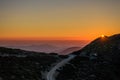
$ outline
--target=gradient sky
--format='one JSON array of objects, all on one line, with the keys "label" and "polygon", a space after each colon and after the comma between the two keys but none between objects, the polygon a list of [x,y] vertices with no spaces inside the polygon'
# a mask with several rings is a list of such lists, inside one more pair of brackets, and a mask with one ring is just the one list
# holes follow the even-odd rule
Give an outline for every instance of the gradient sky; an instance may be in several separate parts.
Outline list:
[{"label": "gradient sky", "polygon": [[59,39],[85,40],[91,40],[101,35],[102,34],[107,35],[111,35],[120,32],[120,0],[0,0],[0,39]]}]

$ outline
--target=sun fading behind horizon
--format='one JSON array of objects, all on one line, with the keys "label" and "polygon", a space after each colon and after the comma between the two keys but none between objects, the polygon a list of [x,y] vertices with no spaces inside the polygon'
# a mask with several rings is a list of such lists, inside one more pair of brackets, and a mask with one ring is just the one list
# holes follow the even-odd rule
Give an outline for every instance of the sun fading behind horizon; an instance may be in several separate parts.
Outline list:
[{"label": "sun fading behind horizon", "polygon": [[91,40],[95,38],[100,36],[101,34],[108,35],[108,36],[120,32],[120,1],[118,0],[0,0],[0,39],[17,40],[27,40],[25,39],[32,40]]}]

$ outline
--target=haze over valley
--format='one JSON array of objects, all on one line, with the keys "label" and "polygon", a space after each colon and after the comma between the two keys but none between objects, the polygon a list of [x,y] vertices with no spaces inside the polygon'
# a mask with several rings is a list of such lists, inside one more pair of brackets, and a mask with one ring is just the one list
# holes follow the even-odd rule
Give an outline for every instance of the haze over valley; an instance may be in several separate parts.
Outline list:
[{"label": "haze over valley", "polygon": [[[91,41],[83,40],[44,40],[42,41],[38,40],[30,41],[32,40],[22,41],[24,40],[19,41],[7,40],[9,41],[5,40],[7,41],[0,41],[0,45],[4,47],[13,48],[21,49],[30,51],[43,52],[47,53],[51,53],[55,52],[53,53],[63,54],[61,55],[67,54],[71,52],[75,51],[82,48],[90,42]],[[65,52],[63,51],[67,50],[69,49],[69,51]]]}]

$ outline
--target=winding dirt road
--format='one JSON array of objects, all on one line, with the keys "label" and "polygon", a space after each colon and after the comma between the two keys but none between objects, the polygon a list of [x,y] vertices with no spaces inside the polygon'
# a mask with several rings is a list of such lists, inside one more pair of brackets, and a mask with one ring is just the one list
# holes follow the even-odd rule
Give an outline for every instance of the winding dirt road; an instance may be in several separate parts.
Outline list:
[{"label": "winding dirt road", "polygon": [[75,55],[71,55],[66,59],[65,59],[60,62],[49,71],[47,75],[47,80],[55,80],[55,74],[57,69],[58,69],[67,63],[72,59],[76,56]]}]

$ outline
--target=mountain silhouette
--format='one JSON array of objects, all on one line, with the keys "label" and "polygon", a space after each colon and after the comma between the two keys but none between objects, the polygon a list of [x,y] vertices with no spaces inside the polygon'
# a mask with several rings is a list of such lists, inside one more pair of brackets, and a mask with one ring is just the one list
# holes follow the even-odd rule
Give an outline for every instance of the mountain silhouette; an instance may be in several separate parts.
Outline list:
[{"label": "mountain silhouette", "polygon": [[97,54],[101,53],[104,52],[102,53],[107,52],[112,52],[115,50],[113,49],[119,50],[120,42],[120,34],[115,34],[117,35],[109,36],[111,37],[105,36],[104,38],[100,37],[96,39],[86,46],[80,50],[72,53],[73,54],[79,55],[82,53],[80,52],[85,52],[86,57],[87,56],[90,55],[90,52],[94,52],[92,53],[97,52]]},{"label": "mountain silhouette", "polygon": [[59,71],[59,75],[57,76],[57,80],[120,80],[120,61],[119,63],[120,59],[120,34],[116,34],[112,36],[110,36],[100,37],[96,39],[82,49],[78,51],[72,53],[72,55],[76,55],[76,57],[69,62],[70,63],[66,65],[62,68],[63,69]]}]

